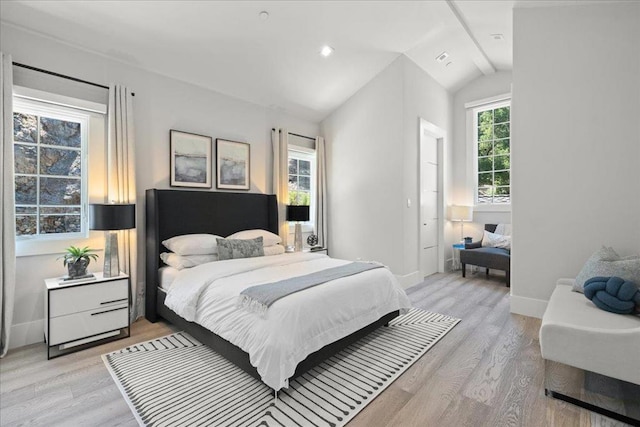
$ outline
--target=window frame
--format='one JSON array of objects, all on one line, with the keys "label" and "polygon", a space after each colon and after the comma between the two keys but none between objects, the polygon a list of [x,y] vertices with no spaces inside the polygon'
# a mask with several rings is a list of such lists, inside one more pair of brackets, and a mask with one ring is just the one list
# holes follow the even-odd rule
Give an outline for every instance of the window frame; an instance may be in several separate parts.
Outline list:
[{"label": "window frame", "polygon": [[82,98],[71,97],[18,85],[13,85],[13,93],[14,111],[16,102],[27,101],[35,101],[40,105],[45,105],[51,108],[66,107],[77,112],[86,113],[90,117],[87,129],[87,142],[86,157],[87,165],[83,165],[83,173],[87,174],[85,179],[87,192],[86,207],[84,214],[87,222],[86,236],[70,237],[66,233],[62,235],[49,234],[47,238],[16,238],[16,257],[22,257],[57,254],[61,253],[70,245],[94,247],[100,252],[104,243],[104,232],[88,230],[88,204],[93,203],[104,203],[107,189],[106,174],[106,149],[108,125],[108,109],[106,103],[92,101]]},{"label": "window frame", "polygon": [[[468,142],[469,158],[471,162],[470,169],[472,172],[469,182],[473,192],[474,211],[511,211],[512,195],[513,186],[511,185],[512,157],[512,145],[513,141],[511,129],[512,119],[511,94],[506,94],[495,97],[466,104],[465,106],[471,117],[467,116],[468,134]],[[509,169],[503,169],[509,171],[510,179],[510,183],[509,202],[499,203],[479,203],[478,196],[479,181],[478,152],[478,113],[485,111],[498,109],[496,108],[509,107]],[[491,170],[495,173],[495,168]]]},{"label": "window frame", "polygon": [[[76,108],[52,104],[34,99],[25,98],[18,95],[14,95],[13,113],[29,114],[61,120],[73,121],[81,123],[81,141],[80,145],[81,165],[81,173],[79,178],[81,183],[80,196],[80,231],[68,233],[40,233],[40,210],[42,206],[39,200],[36,206],[37,229],[35,235],[16,235],[16,242],[27,241],[38,242],[57,240],[85,239],[89,237],[88,214],[89,197],[88,191],[89,140],[91,115]],[[37,173],[28,175],[37,177],[37,193],[39,199],[40,178],[44,176],[40,171],[40,147],[48,147],[40,143],[39,134],[37,144],[25,143],[31,146],[38,146],[37,163]],[[14,180],[17,174],[14,169]]]},{"label": "window frame", "polygon": [[[309,221],[301,222],[303,232],[313,233],[315,228],[315,215],[317,184],[316,186],[317,174],[317,169],[316,150],[295,145],[289,144],[288,151],[288,160],[292,158],[292,153],[294,158],[302,160],[310,161],[310,212]],[[288,168],[288,161],[287,164],[287,177],[289,177]]]}]

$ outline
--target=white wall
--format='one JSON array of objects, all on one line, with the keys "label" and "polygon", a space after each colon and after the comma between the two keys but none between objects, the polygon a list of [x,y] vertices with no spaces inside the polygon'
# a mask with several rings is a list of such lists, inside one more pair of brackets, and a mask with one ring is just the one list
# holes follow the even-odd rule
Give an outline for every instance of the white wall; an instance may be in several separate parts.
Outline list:
[{"label": "white wall", "polygon": [[[413,274],[420,270],[419,258],[422,252],[418,250],[421,230],[420,205],[420,149],[420,117],[446,132],[446,136],[443,147],[443,197],[445,207],[448,203],[452,169],[451,165],[452,103],[452,96],[430,76],[410,59],[404,55],[399,58],[403,64],[403,127],[404,131],[403,194],[404,209],[403,220],[403,255],[404,261],[402,274],[406,275]],[[445,231],[444,256],[445,260],[451,257],[451,230],[448,222],[444,221]],[[412,201],[410,209],[405,205],[408,198]],[[419,283],[423,277],[416,276]]]},{"label": "white wall", "polygon": [[[453,96],[453,127],[452,150],[453,159],[452,170],[452,188],[451,201],[457,205],[473,205],[474,195],[474,189],[471,183],[475,180],[472,175],[473,167],[473,153],[469,149],[469,138],[473,137],[467,133],[469,129],[465,104],[476,101],[493,97],[511,92],[512,74],[508,71],[502,71],[477,78],[456,92]],[[481,239],[485,223],[511,223],[511,211],[489,211],[475,210],[473,223],[466,223],[464,227],[464,235],[474,237],[474,241]],[[454,226],[456,239],[459,240],[459,223]]]},{"label": "white wall", "polygon": [[328,194],[328,225],[330,250],[333,257],[347,259],[379,260],[387,265],[398,275],[402,270],[402,183],[403,143],[402,100],[402,62],[395,61],[320,124],[327,144],[327,170],[328,186],[331,190]]},{"label": "white wall", "polygon": [[[329,192],[329,239],[332,256],[340,258],[377,260],[389,266],[396,275],[415,281],[418,269],[419,203],[418,180],[419,117],[422,117],[450,133],[451,98],[444,89],[406,57],[401,56],[321,123],[327,143]],[[412,206],[407,208],[407,199],[412,199]]]},{"label": "white wall", "polygon": [[[318,124],[295,118],[283,112],[263,107],[233,98],[80,49],[3,23],[1,27],[1,48],[3,52],[11,54],[14,61],[103,84],[114,83],[124,84],[135,92],[134,105],[136,152],[138,251],[139,287],[144,285],[144,190],[150,188],[169,188],[169,130],[174,129],[238,141],[249,142],[251,146],[251,192],[271,192],[271,156],[270,129],[274,126],[286,127],[293,132],[315,137],[319,131]],[[43,296],[43,278],[64,275],[61,261],[55,261],[55,253],[17,259],[17,284],[12,347],[42,340]],[[100,269],[101,261],[92,265],[93,269]],[[78,244],[74,240],[66,244]]]},{"label": "white wall", "polygon": [[532,315],[540,315],[559,277],[575,277],[588,257],[603,244],[612,246],[622,255],[640,252],[640,49],[640,3],[610,3],[584,6],[514,9],[513,119],[512,134],[515,142],[512,149],[513,210],[512,295],[511,311]]}]

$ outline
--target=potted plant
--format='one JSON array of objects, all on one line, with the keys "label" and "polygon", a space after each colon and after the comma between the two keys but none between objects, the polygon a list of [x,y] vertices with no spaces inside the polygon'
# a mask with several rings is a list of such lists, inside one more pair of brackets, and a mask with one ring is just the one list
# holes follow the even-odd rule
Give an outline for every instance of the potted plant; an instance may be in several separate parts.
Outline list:
[{"label": "potted plant", "polygon": [[87,247],[82,248],[73,246],[66,248],[66,252],[60,257],[58,259],[62,258],[64,266],[68,268],[68,276],[72,279],[87,276],[87,268],[91,260],[97,261],[98,255],[94,253],[94,250]]}]

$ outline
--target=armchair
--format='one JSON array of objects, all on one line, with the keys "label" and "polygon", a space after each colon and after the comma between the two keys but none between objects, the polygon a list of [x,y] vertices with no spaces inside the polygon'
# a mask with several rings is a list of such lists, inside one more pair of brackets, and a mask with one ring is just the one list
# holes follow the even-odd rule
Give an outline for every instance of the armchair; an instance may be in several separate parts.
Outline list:
[{"label": "armchair", "polygon": [[[504,248],[486,247],[482,247],[482,239],[478,242],[474,242],[465,244],[465,249],[460,251],[460,259],[462,270],[462,277],[466,277],[466,264],[474,265],[486,268],[487,277],[490,269],[493,269],[505,271],[506,279],[506,285],[510,287],[510,250]],[[485,224],[485,230],[491,232],[495,232],[497,224]]]}]

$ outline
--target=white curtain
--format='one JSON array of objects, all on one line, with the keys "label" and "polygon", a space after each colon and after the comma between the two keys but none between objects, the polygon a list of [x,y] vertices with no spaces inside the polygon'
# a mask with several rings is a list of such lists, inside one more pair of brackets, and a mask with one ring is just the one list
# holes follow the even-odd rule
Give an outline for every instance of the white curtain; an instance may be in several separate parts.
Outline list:
[{"label": "white curtain", "polygon": [[315,218],[315,230],[318,237],[318,245],[327,248],[328,246],[327,219],[327,187],[326,164],[326,151],[325,142],[323,137],[316,137],[316,161],[317,165],[316,180],[317,194]]},{"label": "white curtain", "polygon": [[[109,91],[109,133],[108,138],[107,161],[108,202],[136,204],[135,160],[134,155],[134,128],[132,98],[132,93],[128,88],[118,85],[111,85]],[[118,231],[119,255],[120,267],[130,278],[132,293],[132,302],[131,317],[132,321],[143,315],[144,299],[144,287],[138,287],[137,272],[137,238],[136,229]],[[136,215],[138,218],[138,211],[144,207],[136,206]]]},{"label": "white curtain", "polygon": [[1,60],[0,77],[0,162],[1,168],[0,181],[2,194],[0,198],[0,225],[2,232],[0,248],[0,357],[4,357],[8,351],[10,331],[13,317],[15,286],[15,205],[14,172],[12,87],[12,63],[11,56],[0,53]]},{"label": "white curtain", "polygon": [[288,244],[289,227],[286,218],[286,207],[289,198],[288,189],[288,133],[286,129],[281,129],[275,128],[272,132],[273,164],[273,192],[276,194],[278,203],[278,214],[279,234],[283,241],[283,246]]}]

